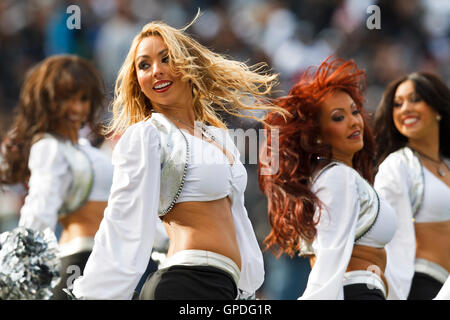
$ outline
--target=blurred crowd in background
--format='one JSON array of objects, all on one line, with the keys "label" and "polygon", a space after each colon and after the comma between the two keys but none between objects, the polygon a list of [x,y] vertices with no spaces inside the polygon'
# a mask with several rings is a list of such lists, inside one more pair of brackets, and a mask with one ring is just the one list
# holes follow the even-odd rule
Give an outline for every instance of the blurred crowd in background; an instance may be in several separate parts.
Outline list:
[{"label": "blurred crowd in background", "polygon": [[[265,62],[280,76],[280,84],[274,96],[285,95],[308,66],[316,66],[331,54],[347,59],[352,58],[367,74],[366,109],[374,113],[387,83],[409,72],[420,70],[436,73],[450,86],[450,1],[445,0],[200,0],[18,0],[0,0],[0,133],[8,128],[24,77],[28,69],[49,55],[68,53],[77,54],[92,61],[102,74],[108,89],[108,99],[112,98],[114,82],[118,71],[128,51],[132,39],[145,24],[153,20],[161,20],[177,28],[183,27],[190,22],[200,8],[203,16],[187,31],[201,43],[213,50],[249,64]],[[257,294],[261,299],[295,299],[304,291],[309,271],[309,262],[304,258],[282,256],[277,259],[267,250],[264,254],[266,265],[266,281]],[[246,164],[248,172],[248,184],[246,194],[246,207],[262,247],[264,238],[269,232],[266,201],[257,184],[257,164]],[[17,220],[21,199],[20,193],[4,192],[0,194],[0,232],[14,228]],[[71,4],[80,7],[81,28],[69,29],[66,24],[69,16],[67,9]],[[366,22],[375,13],[367,8],[376,4],[380,10],[380,29],[369,29]],[[253,121],[229,118],[227,122],[231,128],[258,128],[259,124]]]}]

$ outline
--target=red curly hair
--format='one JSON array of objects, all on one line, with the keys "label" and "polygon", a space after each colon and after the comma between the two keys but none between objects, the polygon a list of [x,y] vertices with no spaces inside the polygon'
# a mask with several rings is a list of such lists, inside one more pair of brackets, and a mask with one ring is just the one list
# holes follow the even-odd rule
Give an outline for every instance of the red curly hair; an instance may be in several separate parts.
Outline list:
[{"label": "red curly hair", "polygon": [[[327,159],[331,161],[331,145],[316,143],[321,130],[319,116],[322,102],[326,99],[327,95],[337,90],[341,90],[349,94],[362,114],[364,123],[364,147],[353,156],[353,168],[359,172],[368,182],[373,183],[373,170],[375,143],[363,108],[365,84],[365,72],[357,67],[353,60],[347,61],[330,56],[316,69],[310,68],[304,73],[299,82],[292,87],[288,96],[277,99],[274,103],[289,112],[292,116],[286,119],[274,112],[269,113],[266,117],[267,138],[261,150],[258,172],[259,187],[268,199],[268,215],[272,230],[265,240],[266,249],[270,249],[277,257],[284,253],[292,257],[300,248],[301,241],[313,241],[316,235],[316,226],[318,222],[314,220],[316,208],[320,208],[321,204],[317,196],[310,189],[310,179],[320,159]],[[277,142],[271,142],[271,130],[278,130],[278,172],[270,175],[261,174],[262,170],[266,170],[272,166],[275,159],[271,153],[272,146]]]}]

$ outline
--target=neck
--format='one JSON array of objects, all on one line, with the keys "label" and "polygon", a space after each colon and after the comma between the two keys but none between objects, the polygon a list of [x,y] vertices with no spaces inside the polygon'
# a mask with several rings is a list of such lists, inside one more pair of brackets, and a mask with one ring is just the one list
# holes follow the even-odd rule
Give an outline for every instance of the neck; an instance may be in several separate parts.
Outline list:
[{"label": "neck", "polygon": [[351,156],[345,156],[337,154],[334,154],[333,157],[333,159],[344,163],[348,166],[352,168],[353,168],[353,164],[352,159],[353,161],[353,155]]},{"label": "neck", "polygon": [[181,107],[161,107],[155,106],[154,108],[156,112],[161,113],[167,117],[171,120],[178,120],[185,124],[185,125],[189,125],[194,126],[195,120],[195,116],[193,108],[186,108],[185,106]]},{"label": "neck", "polygon": [[440,159],[439,148],[439,138],[437,138],[434,142],[429,139],[425,140],[414,140],[410,139],[408,145],[412,148],[436,160]]},{"label": "neck", "polygon": [[66,128],[66,130],[63,129],[57,130],[54,132],[58,135],[59,135],[64,138],[69,140],[74,143],[78,143],[78,131],[76,130],[72,130],[72,128]]}]

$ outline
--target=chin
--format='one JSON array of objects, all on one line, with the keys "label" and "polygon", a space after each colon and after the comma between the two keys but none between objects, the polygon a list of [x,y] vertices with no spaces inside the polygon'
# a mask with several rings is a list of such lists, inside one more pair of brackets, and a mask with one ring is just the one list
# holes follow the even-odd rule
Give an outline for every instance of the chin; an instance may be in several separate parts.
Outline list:
[{"label": "chin", "polygon": [[360,144],[359,143],[357,147],[356,145],[353,153],[354,153],[354,154],[360,151],[364,148],[364,144],[362,141]]},{"label": "chin", "polygon": [[409,139],[414,139],[420,137],[420,131],[414,130],[403,130],[398,132],[400,132],[400,134]]}]

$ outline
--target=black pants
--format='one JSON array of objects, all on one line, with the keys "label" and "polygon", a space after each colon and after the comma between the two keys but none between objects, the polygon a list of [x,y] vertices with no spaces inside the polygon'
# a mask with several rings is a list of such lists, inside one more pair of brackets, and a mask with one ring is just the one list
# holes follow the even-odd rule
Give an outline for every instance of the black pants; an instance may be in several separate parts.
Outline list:
[{"label": "black pants", "polygon": [[53,289],[53,293],[52,300],[68,300],[67,294],[61,290],[68,287],[68,281],[71,286],[76,278],[82,275],[85,266],[90,255],[91,251],[84,251],[78,253],[61,258],[61,267],[60,274],[61,278],[59,284]]},{"label": "black pants", "polygon": [[430,276],[424,273],[415,272],[412,282],[411,288],[409,293],[408,300],[431,300],[436,297],[443,285],[442,283]]},{"label": "black pants", "polygon": [[386,300],[383,293],[380,289],[373,288],[369,288],[367,284],[353,284],[344,286],[344,300]]},{"label": "black pants", "polygon": [[141,300],[232,300],[236,299],[237,293],[237,287],[232,277],[226,272],[214,267],[208,266],[193,266],[175,265],[164,269],[160,269],[150,274],[141,291],[139,298]]}]

